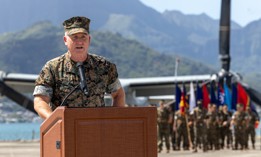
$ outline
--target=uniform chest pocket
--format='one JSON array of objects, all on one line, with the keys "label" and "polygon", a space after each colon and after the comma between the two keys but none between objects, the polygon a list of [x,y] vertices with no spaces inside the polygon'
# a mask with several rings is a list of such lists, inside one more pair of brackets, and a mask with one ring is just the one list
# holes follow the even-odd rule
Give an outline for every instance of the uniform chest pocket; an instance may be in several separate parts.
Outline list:
[{"label": "uniform chest pocket", "polygon": [[91,81],[87,83],[88,89],[89,87],[90,94],[95,95],[97,95],[104,94],[106,90],[106,87],[104,82],[95,82]]},{"label": "uniform chest pocket", "polygon": [[68,93],[69,92],[76,86],[80,83],[79,82],[74,75],[70,75],[59,79],[58,80],[56,84],[57,90],[60,92]]}]

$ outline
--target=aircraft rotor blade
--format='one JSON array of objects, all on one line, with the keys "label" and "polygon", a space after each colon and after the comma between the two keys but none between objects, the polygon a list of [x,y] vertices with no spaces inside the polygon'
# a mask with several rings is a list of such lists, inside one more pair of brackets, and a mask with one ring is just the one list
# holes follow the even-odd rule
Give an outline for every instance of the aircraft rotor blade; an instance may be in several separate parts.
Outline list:
[{"label": "aircraft rotor blade", "polygon": [[219,38],[219,52],[222,68],[223,69],[227,72],[229,72],[230,68],[230,31],[230,16],[231,0],[222,0],[221,9],[220,25]]},{"label": "aircraft rotor blade", "polygon": [[250,87],[243,84],[242,84],[249,96],[251,100],[257,104],[257,105],[261,107],[261,93],[254,89]]},{"label": "aircraft rotor blade", "polygon": [[16,91],[7,85],[2,81],[0,79],[0,93],[3,95],[7,96],[7,97],[15,102],[21,106],[36,114],[36,110],[35,112],[33,102],[30,98],[28,98],[22,94]]}]

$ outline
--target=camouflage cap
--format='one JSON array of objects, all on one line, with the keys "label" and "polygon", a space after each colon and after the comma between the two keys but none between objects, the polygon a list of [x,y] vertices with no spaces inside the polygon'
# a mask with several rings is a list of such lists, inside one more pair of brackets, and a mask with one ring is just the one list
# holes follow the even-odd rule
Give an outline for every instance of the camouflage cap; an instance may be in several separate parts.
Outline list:
[{"label": "camouflage cap", "polygon": [[69,35],[75,34],[78,33],[84,33],[88,34],[89,33],[89,29],[90,19],[89,19],[85,17],[75,16],[77,17],[73,17],[64,21],[63,24],[65,32]]}]

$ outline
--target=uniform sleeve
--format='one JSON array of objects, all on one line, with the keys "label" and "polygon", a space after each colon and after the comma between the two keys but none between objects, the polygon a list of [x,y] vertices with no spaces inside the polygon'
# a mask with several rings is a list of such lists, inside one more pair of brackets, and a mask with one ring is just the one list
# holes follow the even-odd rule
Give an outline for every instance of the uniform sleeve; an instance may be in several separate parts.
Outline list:
[{"label": "uniform sleeve", "polygon": [[33,94],[34,96],[38,95],[42,95],[47,96],[51,98],[52,98],[53,90],[52,88],[47,86],[38,85],[36,86],[35,87]]},{"label": "uniform sleeve", "polygon": [[40,72],[40,73],[37,79],[36,78],[34,93],[33,92],[34,97],[36,95],[40,95],[49,96],[51,99],[53,94],[53,89],[54,81],[53,77],[49,64],[47,63],[42,69]]},{"label": "uniform sleeve", "polygon": [[117,69],[115,64],[111,64],[110,69],[109,67],[108,78],[108,85],[106,91],[108,93],[113,93],[115,92],[122,87],[120,82],[118,78],[118,74]]}]

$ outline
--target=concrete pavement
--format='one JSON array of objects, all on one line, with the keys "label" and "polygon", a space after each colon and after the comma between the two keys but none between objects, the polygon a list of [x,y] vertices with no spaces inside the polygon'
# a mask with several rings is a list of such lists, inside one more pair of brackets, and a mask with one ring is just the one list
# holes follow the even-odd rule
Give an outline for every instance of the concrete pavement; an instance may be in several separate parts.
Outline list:
[{"label": "concrete pavement", "polygon": [[[203,151],[199,149],[198,153],[194,153],[191,151],[170,151],[170,153],[166,153],[166,150],[163,150],[160,154],[159,152],[158,157],[182,157],[186,156],[197,157],[259,157],[261,156],[261,152],[260,143],[258,142],[256,146],[256,150],[246,150],[240,151],[242,150],[235,151],[228,149],[216,151],[201,152]],[[39,142],[35,141],[37,142],[0,142],[0,157],[39,157],[40,155],[40,146]]]},{"label": "concrete pavement", "polygon": [[192,151],[171,151],[171,152],[167,154],[166,151],[162,151],[162,152],[158,154],[158,157],[184,157],[188,156],[193,157],[260,157],[261,155],[261,151],[259,147],[258,149],[254,150],[242,150],[244,151],[239,150],[235,151],[230,149],[229,150],[225,149],[225,150],[212,151],[204,152],[201,150],[200,149],[197,153],[193,153]]},{"label": "concrete pavement", "polygon": [[39,142],[0,142],[0,157],[40,157],[40,146]]}]

